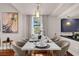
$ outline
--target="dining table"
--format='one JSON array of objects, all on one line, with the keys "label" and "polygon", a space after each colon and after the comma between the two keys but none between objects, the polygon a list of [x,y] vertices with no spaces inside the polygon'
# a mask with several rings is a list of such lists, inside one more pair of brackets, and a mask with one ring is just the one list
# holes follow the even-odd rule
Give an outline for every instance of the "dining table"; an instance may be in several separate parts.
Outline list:
[{"label": "dining table", "polygon": [[56,50],[61,50],[61,47],[60,47],[54,42],[49,38],[47,37],[48,38],[44,38],[40,40],[48,40],[44,43],[48,46],[46,47],[37,47],[40,45],[36,43],[39,41],[36,40],[35,42],[35,39],[30,38],[28,42],[27,40],[27,44],[26,42],[25,45],[21,48],[23,51],[27,51],[28,50],[29,51],[28,54],[31,53],[32,50],[53,50],[51,51]]}]

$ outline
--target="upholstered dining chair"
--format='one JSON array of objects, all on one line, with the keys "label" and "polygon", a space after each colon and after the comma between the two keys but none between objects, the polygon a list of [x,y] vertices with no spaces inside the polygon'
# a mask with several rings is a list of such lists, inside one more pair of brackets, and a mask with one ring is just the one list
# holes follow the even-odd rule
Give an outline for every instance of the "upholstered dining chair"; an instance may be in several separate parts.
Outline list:
[{"label": "upholstered dining chair", "polygon": [[54,51],[54,54],[57,56],[66,56],[66,52],[67,52],[70,45],[70,42],[65,40],[60,40],[55,43],[62,48],[60,49],[62,50],[56,51]]},{"label": "upholstered dining chair", "polygon": [[53,37],[51,40],[55,42],[55,43],[60,40],[60,37]]},{"label": "upholstered dining chair", "polygon": [[12,42],[12,46],[15,53],[15,56],[25,56],[26,54],[26,52],[29,53],[26,51],[21,50],[22,46],[27,42],[24,40],[20,42],[15,43],[17,42],[13,41],[15,42]]},{"label": "upholstered dining chair", "polygon": [[15,56],[25,56],[26,51],[22,51],[21,48],[21,47],[13,45],[12,46],[15,53]]}]

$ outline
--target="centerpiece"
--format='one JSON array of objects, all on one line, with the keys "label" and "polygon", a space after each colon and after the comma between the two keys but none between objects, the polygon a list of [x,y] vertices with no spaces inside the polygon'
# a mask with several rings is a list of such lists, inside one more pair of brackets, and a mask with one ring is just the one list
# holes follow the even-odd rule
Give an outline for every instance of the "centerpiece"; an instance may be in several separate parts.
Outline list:
[{"label": "centerpiece", "polygon": [[46,43],[47,40],[43,38],[41,38],[39,42],[36,43],[36,47],[39,48],[47,48],[48,46],[47,41]]}]

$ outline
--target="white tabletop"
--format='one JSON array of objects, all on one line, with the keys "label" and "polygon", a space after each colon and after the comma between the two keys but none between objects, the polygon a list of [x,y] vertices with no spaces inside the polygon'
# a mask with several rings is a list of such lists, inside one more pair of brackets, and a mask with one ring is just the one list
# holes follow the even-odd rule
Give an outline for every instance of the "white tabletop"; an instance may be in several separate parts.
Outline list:
[{"label": "white tabletop", "polygon": [[61,48],[56,44],[52,41],[52,42],[46,44],[50,44],[48,45],[51,47],[43,49],[36,48],[34,43],[28,41],[22,48],[22,50],[61,50]]}]

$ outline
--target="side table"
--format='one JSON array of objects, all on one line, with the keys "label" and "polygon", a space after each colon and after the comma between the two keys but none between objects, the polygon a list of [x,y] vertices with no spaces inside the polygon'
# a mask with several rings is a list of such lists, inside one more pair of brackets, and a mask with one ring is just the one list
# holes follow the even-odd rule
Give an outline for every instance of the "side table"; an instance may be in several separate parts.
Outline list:
[{"label": "side table", "polygon": [[10,50],[11,48],[11,44],[13,40],[10,40],[8,43],[5,39],[5,41],[2,41],[2,46],[4,50],[4,45],[6,45],[6,49],[8,49],[8,46]]}]

